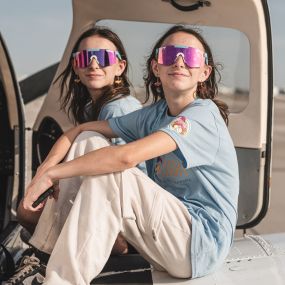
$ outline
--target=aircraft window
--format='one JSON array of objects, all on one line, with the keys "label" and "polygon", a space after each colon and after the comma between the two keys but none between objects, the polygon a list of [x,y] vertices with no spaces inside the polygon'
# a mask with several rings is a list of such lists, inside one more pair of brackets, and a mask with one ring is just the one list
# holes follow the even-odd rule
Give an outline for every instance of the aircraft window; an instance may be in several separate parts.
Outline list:
[{"label": "aircraft window", "polygon": [[[219,27],[213,27],[199,26],[198,29],[207,40],[212,50],[216,63],[221,64],[222,68],[219,69],[222,77],[219,87],[219,97],[228,104],[231,113],[238,113],[244,110],[248,103],[249,99],[249,73],[250,51],[249,42],[245,34],[237,30]],[[143,72],[145,68],[145,64],[146,58],[149,54],[153,45],[160,35],[161,35],[172,25],[168,24],[135,22],[112,20],[101,20],[96,24],[107,26],[116,32],[122,40],[126,48],[130,64],[129,73],[129,77],[136,90],[139,97],[144,96]]]}]

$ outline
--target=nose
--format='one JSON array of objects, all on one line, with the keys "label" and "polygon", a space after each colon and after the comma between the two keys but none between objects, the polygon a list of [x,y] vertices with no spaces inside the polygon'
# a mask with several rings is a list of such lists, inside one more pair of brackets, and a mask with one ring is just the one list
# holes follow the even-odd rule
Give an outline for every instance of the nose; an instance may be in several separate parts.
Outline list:
[{"label": "nose", "polygon": [[183,58],[180,54],[176,59],[174,65],[176,67],[185,67],[185,63]]},{"label": "nose", "polygon": [[90,68],[99,69],[100,68],[99,64],[96,59],[97,58],[91,58],[91,60],[88,66]]}]

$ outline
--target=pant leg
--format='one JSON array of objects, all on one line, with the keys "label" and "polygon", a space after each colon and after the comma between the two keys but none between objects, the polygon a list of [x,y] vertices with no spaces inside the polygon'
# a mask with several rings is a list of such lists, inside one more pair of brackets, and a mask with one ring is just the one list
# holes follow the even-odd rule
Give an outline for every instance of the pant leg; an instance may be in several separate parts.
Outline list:
[{"label": "pant leg", "polygon": [[[74,201],[82,182],[82,177],[73,177],[71,178],[59,180],[59,185],[60,193],[57,201],[49,198],[42,213],[37,226],[33,235],[29,242],[34,246],[40,250],[50,254],[54,247],[56,241],[67,218]],[[73,143],[64,161],[69,161],[93,150],[101,148],[110,145],[110,143],[105,137],[98,133],[89,131],[87,131],[80,134]]]},{"label": "pant leg", "polygon": [[89,284],[92,279],[100,273],[108,258],[117,235],[121,231],[124,237],[154,266],[167,271],[173,276],[185,278],[191,277],[190,247],[191,243],[191,217],[186,208],[179,200],[156,184],[137,168],[133,168],[122,172],[95,176],[85,177],[77,195],[70,213],[57,241],[48,264],[45,284]]},{"label": "pant leg", "polygon": [[186,207],[174,196],[159,186],[148,177],[144,175],[134,168],[123,173],[122,186],[122,193],[124,201],[122,205],[123,213],[123,227],[124,229],[122,233],[126,240],[134,246],[146,260],[148,260],[157,270],[165,270],[172,276],[184,278],[188,278],[192,276],[190,255],[191,245],[191,217]]}]

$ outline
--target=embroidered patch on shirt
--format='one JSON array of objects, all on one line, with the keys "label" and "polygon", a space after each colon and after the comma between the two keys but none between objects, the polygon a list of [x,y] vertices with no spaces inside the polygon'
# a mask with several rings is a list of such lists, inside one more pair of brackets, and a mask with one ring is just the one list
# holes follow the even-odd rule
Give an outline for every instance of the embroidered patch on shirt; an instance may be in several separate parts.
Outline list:
[{"label": "embroidered patch on shirt", "polygon": [[188,119],[184,116],[179,116],[169,124],[169,127],[170,129],[175,131],[181,135],[187,135],[189,130],[190,130],[190,123]]}]

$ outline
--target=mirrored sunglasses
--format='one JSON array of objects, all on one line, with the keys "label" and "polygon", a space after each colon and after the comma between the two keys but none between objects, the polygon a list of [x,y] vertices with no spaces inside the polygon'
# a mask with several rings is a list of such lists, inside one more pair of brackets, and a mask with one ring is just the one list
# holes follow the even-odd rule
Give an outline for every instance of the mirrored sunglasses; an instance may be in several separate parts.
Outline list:
[{"label": "mirrored sunglasses", "polygon": [[208,58],[207,53],[202,52],[201,50],[193,47],[181,46],[174,45],[171,45],[167,46],[161,47],[156,50],[157,56],[157,62],[160,64],[169,66],[170,65],[174,64],[179,56],[181,56],[186,64],[189,68],[198,68],[208,64]]},{"label": "mirrored sunglasses", "polygon": [[94,59],[95,59],[98,64],[102,67],[104,67],[112,65],[116,63],[116,57],[121,60],[122,59],[120,54],[118,51],[114,51],[105,49],[86,49],[88,50],[84,50],[77,52],[73,53],[73,57],[75,66],[79,68],[85,68],[89,66],[93,58]]}]

